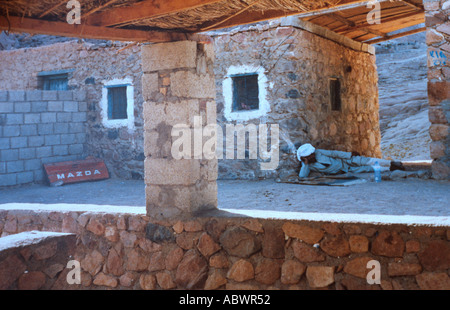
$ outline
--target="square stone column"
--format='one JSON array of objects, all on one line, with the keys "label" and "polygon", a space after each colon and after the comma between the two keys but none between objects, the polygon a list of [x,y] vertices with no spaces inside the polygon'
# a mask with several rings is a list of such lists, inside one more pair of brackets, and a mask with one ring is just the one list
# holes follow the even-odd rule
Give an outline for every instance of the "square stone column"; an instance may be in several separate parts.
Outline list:
[{"label": "square stone column", "polygon": [[425,23],[427,27],[426,42],[428,46],[427,54],[428,58],[428,94],[429,104],[430,136],[432,140],[430,147],[430,155],[433,160],[432,167],[433,178],[438,179],[450,179],[450,76],[450,24],[449,20],[450,8],[450,1],[424,0],[425,16]]},{"label": "square stone column", "polygon": [[[202,138],[202,129],[208,124],[216,125],[215,82],[213,69],[214,49],[212,42],[205,44],[194,41],[180,41],[176,42],[146,45],[142,47],[142,64],[143,68],[142,85],[144,101],[144,128],[145,174],[147,215],[155,219],[186,218],[194,216],[197,212],[217,208],[217,158],[206,160],[202,154],[202,148],[205,138]],[[190,142],[181,147],[184,155],[181,159],[178,152],[179,147],[174,148],[174,143],[182,137],[177,128],[185,129],[183,138],[190,138]]]}]

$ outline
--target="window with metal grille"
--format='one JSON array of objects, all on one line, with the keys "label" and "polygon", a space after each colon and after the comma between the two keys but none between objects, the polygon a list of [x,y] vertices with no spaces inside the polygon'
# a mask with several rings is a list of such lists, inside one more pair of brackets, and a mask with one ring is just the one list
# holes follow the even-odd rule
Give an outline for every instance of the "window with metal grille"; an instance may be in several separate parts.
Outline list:
[{"label": "window with metal grille", "polygon": [[244,74],[242,75],[238,75],[232,76],[233,97],[233,101],[232,112],[250,110],[259,110],[259,100],[258,93],[259,95],[258,82],[258,74]]},{"label": "window with metal grille", "polygon": [[341,91],[340,80],[336,78],[330,78],[329,82],[330,98],[331,110],[334,111],[341,111]]},{"label": "window with metal grille", "polygon": [[108,119],[127,119],[127,85],[123,86],[111,86],[107,87],[108,95]]}]

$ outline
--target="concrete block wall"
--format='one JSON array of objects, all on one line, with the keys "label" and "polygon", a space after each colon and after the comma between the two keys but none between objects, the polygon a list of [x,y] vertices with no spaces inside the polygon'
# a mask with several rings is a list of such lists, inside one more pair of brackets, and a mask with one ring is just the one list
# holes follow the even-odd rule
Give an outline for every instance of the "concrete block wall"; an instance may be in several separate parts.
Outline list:
[{"label": "concrete block wall", "polygon": [[[85,150],[90,155],[104,160],[111,176],[126,179],[143,179],[144,173],[143,132],[143,102],[141,82],[142,71],[141,62],[141,47],[137,45],[123,50],[127,44],[123,42],[110,42],[106,43],[80,42],[75,39],[71,41],[35,47],[0,51],[0,90],[34,90],[39,83],[38,74],[43,71],[55,71],[73,69],[68,76],[68,89],[86,92],[86,99],[88,106],[88,137]],[[134,124],[128,128],[131,123],[115,128],[108,127],[103,123],[102,106],[102,95],[105,84],[110,82],[127,79],[134,89]]]},{"label": "concrete block wall", "polygon": [[44,181],[45,175],[42,164],[71,160],[81,159],[85,153],[87,109],[87,104],[85,100],[85,93],[80,91],[49,91],[34,90],[30,91],[0,91],[0,186],[10,186]]}]

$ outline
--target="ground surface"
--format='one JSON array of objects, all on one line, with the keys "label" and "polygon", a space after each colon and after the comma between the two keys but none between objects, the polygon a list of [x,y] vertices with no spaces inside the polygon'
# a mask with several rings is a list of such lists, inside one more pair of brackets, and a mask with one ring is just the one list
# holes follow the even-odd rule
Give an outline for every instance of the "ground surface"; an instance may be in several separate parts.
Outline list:
[{"label": "ground surface", "polygon": [[[371,181],[346,187],[338,186],[319,186],[279,183],[272,180],[256,181],[218,181],[219,190],[218,197],[220,209],[275,211],[318,213],[404,215],[446,217],[450,217],[450,183],[446,181],[426,180],[414,178],[391,181],[384,181],[378,184]],[[90,204],[88,205],[141,207],[145,214],[145,186],[143,181],[112,179],[107,180],[66,185],[58,187],[51,187],[44,185],[30,185],[0,190],[0,210],[3,204],[12,203],[25,204],[29,203],[50,204]]]}]

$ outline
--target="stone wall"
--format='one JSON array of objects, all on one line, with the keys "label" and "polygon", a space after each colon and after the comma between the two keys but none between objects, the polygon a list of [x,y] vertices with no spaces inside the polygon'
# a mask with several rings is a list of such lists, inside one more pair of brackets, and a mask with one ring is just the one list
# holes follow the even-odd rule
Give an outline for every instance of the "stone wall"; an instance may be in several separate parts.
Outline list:
[{"label": "stone wall", "polygon": [[[142,110],[141,79],[142,72],[139,46],[127,47],[126,43],[116,43],[112,42],[97,44],[78,41],[72,41],[34,48],[26,48],[0,52],[0,78],[0,90],[32,90],[38,87],[38,73],[43,71],[72,70],[68,77],[69,90],[80,90],[86,92],[86,101],[88,105],[86,152],[90,155],[104,160],[112,177],[143,179],[144,164],[143,145],[143,129]],[[112,127],[106,127],[103,122],[101,104],[104,85],[111,81],[127,79],[134,88],[134,122],[130,128],[126,126]]]},{"label": "stone wall", "polygon": [[26,232],[2,238],[0,238],[0,290],[33,290],[44,289],[42,290],[55,289],[59,290],[68,286],[66,280],[69,269],[65,269],[75,251],[75,234],[66,234],[34,231],[31,232]]},{"label": "stone wall", "polygon": [[[255,66],[265,72],[267,79],[267,100],[271,111],[261,118],[261,122],[280,125],[282,133],[279,171],[261,171],[258,160],[219,160],[219,178],[233,178],[254,179],[278,176],[282,171],[289,173],[298,168],[299,163],[289,151],[285,140],[290,140],[295,144],[310,142],[319,147],[357,151],[368,156],[380,156],[379,139],[377,77],[374,56],[366,51],[355,50],[339,42],[342,38],[325,38],[296,26],[281,26],[280,21],[269,24],[263,24],[243,30],[237,30],[228,34],[215,34],[216,61],[214,69],[216,77],[216,93],[219,124],[231,123],[224,116],[224,101],[222,89],[222,82],[230,65],[243,66]],[[88,106],[88,121],[87,154],[104,159],[113,177],[142,179],[144,174],[143,110],[142,69],[140,47],[134,46],[124,49],[125,45],[121,43],[107,43],[95,44],[72,41],[35,48],[29,48],[0,52],[0,76],[11,77],[0,82],[0,89],[36,89],[38,82],[37,73],[43,71],[74,69],[69,75],[69,88],[85,90]],[[109,80],[129,78],[134,87],[134,130],[126,127],[108,128],[102,123],[101,108],[102,88]],[[329,111],[328,78],[332,76],[340,78],[342,91],[342,112]],[[167,86],[154,84],[164,92]],[[259,124],[259,118],[246,122]],[[156,96],[153,101],[159,100]]]},{"label": "stone wall", "polygon": [[[450,266],[450,228],[409,225],[393,225],[285,220],[219,216],[180,220],[153,221],[147,216],[136,214],[116,213],[23,211],[15,210],[0,210],[0,235],[3,237],[25,231],[35,230],[74,233],[78,241],[72,258],[81,263],[81,284],[65,286],[70,289],[91,289],[100,288],[123,289],[225,289],[230,290],[253,289],[294,289],[298,290],[321,289],[413,290],[418,289],[450,289],[450,280],[448,274]],[[367,263],[371,260],[378,260],[381,268],[381,284],[367,284],[366,277],[369,270]]]},{"label": "stone wall", "polygon": [[44,181],[45,173],[43,169],[43,164],[71,160],[82,159],[85,154],[87,109],[84,91],[38,91],[0,91],[0,186],[7,186]]},{"label": "stone wall", "polygon": [[433,161],[432,166],[433,178],[440,179],[450,179],[450,91],[450,27],[449,16],[450,2],[446,1],[426,0],[424,6],[426,11],[425,16],[425,23],[427,27],[426,41],[428,46],[428,90],[429,104],[430,136],[432,140],[430,147],[430,154]]},{"label": "stone wall", "polygon": [[[356,151],[366,156],[381,157],[378,105],[377,71],[373,52],[354,49],[352,44],[341,44],[344,38],[332,32],[327,38],[322,35],[329,33],[322,29],[310,29],[311,25],[298,22],[290,27],[288,23],[273,22],[269,24],[262,24],[215,35],[216,60],[215,64],[218,124],[230,123],[257,124],[261,123],[276,124],[280,125],[280,164],[277,174],[300,168],[296,156],[292,154],[286,141],[292,142],[296,147],[304,143],[311,143],[319,148]],[[262,71],[267,79],[266,98],[270,105],[270,111],[261,117],[248,120],[233,120],[227,119],[223,86],[231,67],[250,68],[250,71]],[[241,178],[256,179],[273,175],[272,171],[260,171],[257,160],[224,160],[219,162],[219,178]],[[330,77],[339,78],[341,85],[342,111],[331,111],[329,88]],[[318,35],[309,31],[317,31]],[[364,47],[359,43],[358,48]]]}]

